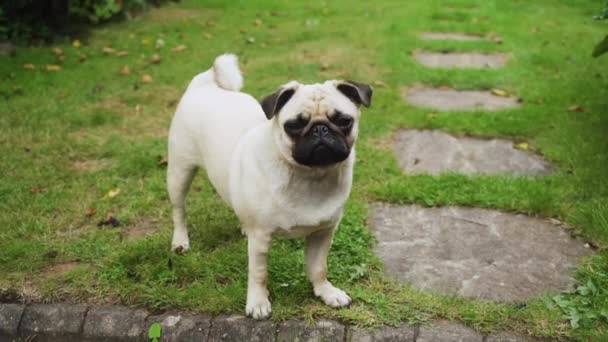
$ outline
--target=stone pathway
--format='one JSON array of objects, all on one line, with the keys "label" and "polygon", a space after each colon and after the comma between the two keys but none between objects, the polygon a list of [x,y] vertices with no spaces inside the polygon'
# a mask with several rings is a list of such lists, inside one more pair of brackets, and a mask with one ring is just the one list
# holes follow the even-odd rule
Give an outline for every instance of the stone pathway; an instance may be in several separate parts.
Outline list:
[{"label": "stone pathway", "polygon": [[495,96],[491,91],[469,90],[460,90],[440,88],[432,88],[419,86],[419,87],[406,88],[402,89],[402,97],[412,105],[444,111],[453,110],[495,110],[513,108],[519,107],[520,100],[516,97],[509,96],[507,97]]},{"label": "stone pathway", "polygon": [[488,68],[493,69],[503,67],[507,62],[510,57],[506,54],[501,53],[491,54],[485,54],[472,52],[468,53],[458,52],[448,52],[446,53],[440,52],[418,51],[413,54],[414,59],[424,66],[435,68]]},{"label": "stone pathway", "polygon": [[569,289],[574,281],[570,275],[580,257],[589,255],[590,251],[583,243],[574,239],[565,231],[547,220],[486,209],[452,207],[430,208],[373,203],[371,207],[370,225],[378,241],[375,250],[385,264],[385,273],[389,276],[406,281],[419,288],[445,294],[457,294],[464,297],[505,302],[523,302],[531,298],[542,295],[547,290],[560,291]]},{"label": "stone pathway", "polygon": [[[437,293],[498,302],[521,303],[549,292],[572,290],[574,282],[572,273],[580,259],[592,253],[588,245],[574,238],[555,221],[486,209],[454,207],[426,208],[415,205],[402,206],[384,203],[371,203],[369,223],[377,241],[374,251],[384,263],[386,275],[419,288]],[[401,168],[411,174],[429,174],[458,173],[470,175],[493,174],[516,176],[542,176],[551,172],[550,164],[537,155],[514,148],[514,142],[501,139],[483,139],[468,137],[456,137],[444,132],[431,130],[404,129],[394,133],[393,150]],[[410,105],[444,111],[492,111],[520,107],[521,100],[516,97],[479,90],[457,90],[446,87],[434,88],[419,85],[402,89],[401,95]],[[376,335],[364,331],[362,340],[375,341],[376,336],[396,340],[435,341],[532,341],[528,337],[499,334],[484,337],[469,328],[455,322],[437,321],[431,326],[423,326],[414,331],[384,331]],[[509,54],[451,53],[416,51],[412,57],[422,65],[432,68],[497,68],[505,66],[509,58]],[[423,32],[420,39],[472,41],[484,39],[482,37],[445,32]]]},{"label": "stone pathway", "polygon": [[342,324],[331,320],[320,320],[310,325],[302,321],[286,321],[282,322],[258,321],[239,316],[222,316],[212,317],[184,312],[170,312],[160,315],[150,315],[146,310],[135,310],[120,306],[98,306],[55,304],[38,304],[26,306],[19,304],[0,304],[0,341],[89,341],[150,341],[148,334],[149,327],[155,322],[161,325],[161,342],[241,342],[245,341],[276,342],[413,342],[492,341],[541,341],[532,338],[506,333],[499,333],[485,336],[456,322],[438,321],[423,326],[403,324],[396,327],[383,326],[375,329],[365,329]]},{"label": "stone pathway", "polygon": [[393,149],[401,168],[411,174],[427,173],[436,175],[448,172],[455,172],[472,175],[477,174],[508,174],[520,176],[527,175],[532,176],[547,175],[551,170],[550,164],[537,155],[516,149],[511,141],[499,139],[482,139],[467,137],[456,137],[440,131],[411,129],[398,131],[394,137]]}]

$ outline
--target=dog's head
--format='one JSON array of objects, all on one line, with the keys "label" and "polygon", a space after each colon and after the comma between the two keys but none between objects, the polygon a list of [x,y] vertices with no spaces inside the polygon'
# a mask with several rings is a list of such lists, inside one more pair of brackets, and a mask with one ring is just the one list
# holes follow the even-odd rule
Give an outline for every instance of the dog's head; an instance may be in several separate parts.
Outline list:
[{"label": "dog's head", "polygon": [[284,158],[291,163],[311,167],[325,167],[347,160],[358,134],[358,125],[360,117],[360,106],[370,107],[372,95],[372,88],[368,85],[352,81],[339,81],[331,80],[321,84],[306,85],[293,81],[282,86],[273,93],[267,96],[261,101],[261,105],[268,119],[273,120],[275,140]]}]

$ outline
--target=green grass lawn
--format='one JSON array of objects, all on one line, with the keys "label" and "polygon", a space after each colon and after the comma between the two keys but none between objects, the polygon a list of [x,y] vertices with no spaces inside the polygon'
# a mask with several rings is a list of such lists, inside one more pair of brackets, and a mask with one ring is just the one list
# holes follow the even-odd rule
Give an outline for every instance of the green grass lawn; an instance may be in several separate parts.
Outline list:
[{"label": "green grass lawn", "polygon": [[[174,108],[191,77],[210,66],[215,56],[228,51],[238,53],[245,76],[245,90],[258,98],[291,79],[314,83],[331,78],[362,80],[375,84],[374,106],[363,113],[353,192],[330,254],[330,279],[349,292],[355,302],[348,309],[332,310],[315,298],[304,274],[302,240],[274,240],[270,257],[270,287],[274,319],[329,317],[364,325],[426,321],[439,317],[460,321],[480,331],[508,330],[540,336],[597,340],[608,335],[608,56],[591,59],[592,46],[608,32],[608,23],[591,20],[601,7],[595,0],[482,1],[464,0],[437,1],[321,2],[235,2],[190,0],[154,9],[130,21],[102,26],[79,38],[83,45],[77,50],[68,39],[57,45],[65,52],[61,71],[46,71],[46,65],[59,64],[51,47],[19,47],[16,58],[0,57],[0,171],[0,300],[22,295],[31,300],[129,304],[150,309],[180,308],[209,313],[243,313],[246,296],[246,242],[240,234],[238,220],[201,175],[196,179],[188,200],[192,251],[181,257],[169,252],[172,227],[165,183],[165,167],[158,162],[166,155],[166,135]],[[366,224],[367,202],[373,200],[434,206],[451,205],[483,207],[555,218],[567,222],[575,233],[599,249],[578,268],[578,291],[556,297],[555,292],[521,305],[498,304],[433,294],[393,282],[382,275],[382,265],[370,250],[374,242]],[[400,127],[441,129],[452,133],[523,141],[554,164],[554,174],[543,178],[513,178],[505,176],[470,177],[454,174],[441,176],[409,175],[400,171],[388,145],[392,131]],[[500,88],[523,98],[523,107],[499,112],[436,112],[412,107],[401,101],[400,88],[417,83],[460,88]],[[409,56],[414,49],[507,52],[513,56],[506,68],[494,70],[434,70],[420,66]],[[503,41],[456,42],[420,41],[417,36],[420,31],[452,31],[499,35]],[[121,221],[120,227],[96,226],[110,211]],[[129,53],[122,57],[102,53],[104,46]],[[162,58],[159,64],[148,63],[155,52]],[[153,77],[151,84],[140,81],[143,74]],[[188,47],[181,52],[171,51],[180,44]],[[157,38],[164,41],[164,47],[155,49]],[[126,65],[130,71],[126,76],[118,72]],[[30,62],[36,70],[22,68]],[[582,111],[568,110],[581,105]],[[133,238],[151,232],[144,238]]]}]

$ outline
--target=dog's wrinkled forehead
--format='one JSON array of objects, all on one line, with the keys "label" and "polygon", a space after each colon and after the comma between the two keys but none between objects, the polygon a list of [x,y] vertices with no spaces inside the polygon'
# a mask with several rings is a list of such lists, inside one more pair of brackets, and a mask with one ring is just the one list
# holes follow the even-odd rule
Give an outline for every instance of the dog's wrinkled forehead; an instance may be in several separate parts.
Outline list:
[{"label": "dog's wrinkled forehead", "polygon": [[337,110],[354,115],[359,112],[357,107],[337,90],[332,81],[328,81],[322,84],[310,84],[308,85],[300,84],[291,101],[286,104],[284,112],[293,115],[301,114],[314,116],[327,115]]}]

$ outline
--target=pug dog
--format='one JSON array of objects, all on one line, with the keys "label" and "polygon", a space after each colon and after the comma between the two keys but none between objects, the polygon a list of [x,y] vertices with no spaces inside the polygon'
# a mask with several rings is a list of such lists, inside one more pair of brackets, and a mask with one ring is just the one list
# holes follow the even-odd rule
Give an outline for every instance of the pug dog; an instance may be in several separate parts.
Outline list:
[{"label": "pug dog", "polygon": [[267,285],[267,258],[272,237],[278,235],[294,238],[305,237],[306,273],[314,288],[314,294],[331,307],[343,307],[349,305],[351,297],[328,281],[327,256],[351,188],[361,105],[370,107],[373,89],[368,85],[352,81],[330,80],[320,84],[303,84],[293,81],[282,86],[259,102],[250,95],[240,92],[243,80],[235,54],[224,54],[216,59],[212,68],[198,75],[191,81],[179,103],[171,124],[168,141],[168,190],[172,207],[174,227],[172,250],[182,253],[190,249],[186,222],[185,199],[196,170],[205,169],[209,180],[223,200],[232,208],[238,217],[248,241],[248,281],[246,314],[256,319],[264,319],[271,315],[271,307]]}]

